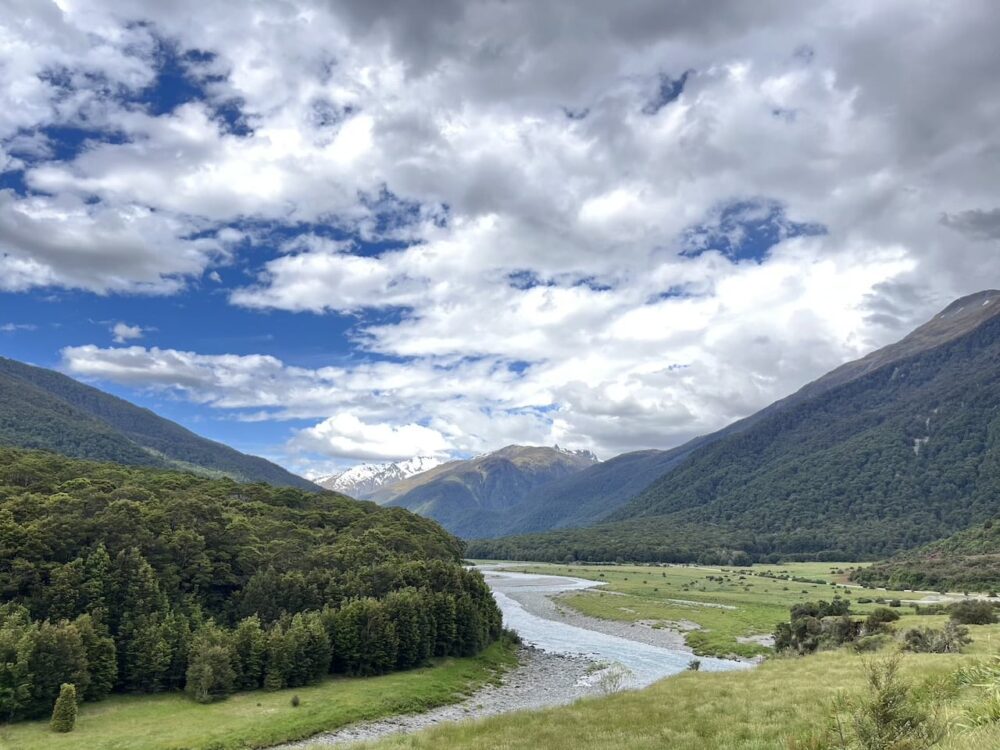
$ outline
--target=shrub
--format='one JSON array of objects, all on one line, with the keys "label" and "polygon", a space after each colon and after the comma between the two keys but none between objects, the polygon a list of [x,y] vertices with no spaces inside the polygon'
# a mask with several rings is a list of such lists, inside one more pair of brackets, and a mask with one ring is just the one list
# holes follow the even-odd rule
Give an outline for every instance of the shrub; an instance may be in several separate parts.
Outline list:
[{"label": "shrub", "polygon": [[51,729],[56,732],[65,733],[73,731],[77,715],[77,697],[75,685],[64,683],[61,687],[58,697],[55,702],[50,723]]},{"label": "shrub", "polygon": [[950,620],[943,629],[939,630],[928,628],[913,628],[906,632],[903,639],[904,649],[915,652],[928,653],[957,653],[964,646],[971,642],[967,628]]},{"label": "shrub", "polygon": [[[932,747],[944,737],[944,726],[925,710],[914,696],[912,687],[899,676],[899,656],[893,656],[883,660],[867,662],[865,668],[868,693],[854,704],[842,704],[838,707],[836,719],[837,746],[844,748],[860,747],[866,750],[882,750]],[[849,713],[849,720],[845,721],[842,715],[845,711]]]},{"label": "shrub", "polygon": [[969,600],[954,603],[948,609],[951,619],[962,624],[992,624],[998,621],[996,609],[990,602]]},{"label": "shrub", "polygon": [[886,634],[876,634],[874,635],[868,635],[858,639],[853,645],[854,650],[858,653],[872,653],[880,650],[892,642],[892,637]]},{"label": "shrub", "polygon": [[897,621],[900,619],[899,613],[890,608],[880,607],[872,611],[865,620],[865,632],[869,634],[874,634],[884,632],[889,629],[889,623]]}]

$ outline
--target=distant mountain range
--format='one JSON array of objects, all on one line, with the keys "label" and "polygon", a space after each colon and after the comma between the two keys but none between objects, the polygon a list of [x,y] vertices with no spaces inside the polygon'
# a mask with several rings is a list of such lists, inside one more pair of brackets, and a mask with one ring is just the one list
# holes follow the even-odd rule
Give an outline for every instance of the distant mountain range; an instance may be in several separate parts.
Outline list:
[{"label": "distant mountain range", "polygon": [[225,445],[202,437],[152,412],[56,372],[0,357],[0,444],[56,452],[70,457],[115,462],[128,465],[184,469],[208,475],[228,476],[241,481],[258,482],[316,490],[317,486],[269,461],[242,453]]},{"label": "distant mountain range", "polygon": [[315,478],[314,482],[323,488],[342,493],[358,499],[369,499],[380,489],[436,467],[442,463],[440,459],[429,457],[415,457],[405,461],[384,463],[366,463],[354,466],[342,472]]},{"label": "distant mountain range", "polygon": [[579,491],[566,490],[554,507],[576,503],[588,517],[604,495],[618,505],[597,526],[473,543],[470,555],[527,559],[585,559],[742,560],[796,556],[833,559],[883,556],[928,542],[994,516],[1000,507],[1000,292],[992,289],[960,299],[899,342],[839,368],[750,417],[672,451],[632,457],[634,464],[650,473],[666,469],[634,497],[587,480],[614,460],[576,475]]},{"label": "distant mountain range", "polygon": [[471,459],[451,461],[405,479],[385,485],[369,497],[377,503],[405,508],[436,520],[452,533],[469,538],[493,534],[516,513],[524,509],[523,502],[529,493],[547,484],[574,474],[597,464],[597,458],[591,452],[565,450],[558,447],[510,446]]}]

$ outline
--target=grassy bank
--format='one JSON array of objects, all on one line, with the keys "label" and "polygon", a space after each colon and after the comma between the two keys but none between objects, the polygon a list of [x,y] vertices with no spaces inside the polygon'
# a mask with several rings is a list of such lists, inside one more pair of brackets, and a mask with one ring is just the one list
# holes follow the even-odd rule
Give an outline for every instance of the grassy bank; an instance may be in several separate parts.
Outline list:
[{"label": "grassy bank", "polygon": [[[90,750],[222,750],[241,748],[259,748],[306,737],[359,721],[424,710],[455,701],[489,681],[516,661],[513,647],[497,643],[475,658],[440,660],[430,667],[373,678],[337,678],[304,688],[271,692],[259,691],[234,695],[219,703],[201,705],[175,693],[146,696],[115,696],[102,702],[82,705],[74,733],[61,735],[50,732],[47,722],[28,722],[0,728],[1,750],[53,750],[86,748]],[[291,706],[292,695],[299,695],[300,706]]]},{"label": "grassy bank", "polygon": [[[686,673],[666,679],[643,691],[622,693],[606,698],[582,700],[571,706],[536,712],[503,715],[485,720],[439,728],[406,737],[392,738],[364,746],[371,749],[446,750],[510,750],[543,747],[547,750],[607,749],[652,750],[704,750],[709,747],[730,750],[821,750],[823,737],[832,717],[832,705],[837,696],[858,696],[864,688],[863,658],[845,650],[807,657],[773,659],[751,671],[734,673]],[[1000,730],[994,727],[966,730],[961,727],[964,707],[975,696],[957,688],[951,676],[958,667],[976,659],[968,655],[907,655],[902,660],[903,674],[917,685],[919,693],[943,705],[943,718],[951,727],[941,750],[967,750],[1000,746]]]},{"label": "grassy bank", "polygon": [[699,655],[749,657],[770,652],[769,648],[744,640],[772,633],[777,622],[787,619],[791,604],[839,596],[852,600],[854,612],[862,613],[878,605],[856,603],[859,598],[913,600],[923,596],[909,592],[861,589],[847,586],[847,563],[802,563],[784,565],[758,566],[748,569],[689,566],[594,566],[542,564],[509,568],[515,571],[575,576],[604,582],[603,588],[561,596],[559,601],[588,616],[630,622],[651,622],[657,627],[683,626],[687,644]]}]

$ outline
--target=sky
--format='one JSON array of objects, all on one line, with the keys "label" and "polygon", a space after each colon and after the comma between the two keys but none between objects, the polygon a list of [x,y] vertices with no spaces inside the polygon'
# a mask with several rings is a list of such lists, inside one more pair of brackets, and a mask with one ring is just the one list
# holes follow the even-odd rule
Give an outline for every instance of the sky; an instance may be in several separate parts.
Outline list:
[{"label": "sky", "polygon": [[271,0],[236,5],[211,0],[0,0],[0,354],[57,370],[148,407],[205,435],[312,476],[363,461],[472,455],[515,443],[591,449],[602,458],[641,448],[667,448],[754,412],[836,366],[897,339],[960,295],[1000,285],[1000,9],[990,0],[856,2],[516,0]]}]

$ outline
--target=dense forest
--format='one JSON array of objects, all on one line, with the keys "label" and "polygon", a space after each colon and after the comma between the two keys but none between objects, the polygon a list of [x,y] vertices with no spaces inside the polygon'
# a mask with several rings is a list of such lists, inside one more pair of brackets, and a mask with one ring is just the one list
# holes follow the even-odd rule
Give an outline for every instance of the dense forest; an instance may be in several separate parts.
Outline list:
[{"label": "dense forest", "polygon": [[994,317],[961,337],[897,361],[776,412],[737,433],[702,448],[598,527],[473,543],[472,556],[544,559],[718,561],[742,552],[754,560],[795,559],[878,559],[921,545],[994,517],[1000,507],[1000,380],[995,376],[1000,358],[1000,317]]},{"label": "dense forest", "polygon": [[167,471],[84,462],[51,454],[0,448],[0,703],[0,721],[41,716],[49,713],[63,683],[74,684],[80,700],[98,700],[111,692],[150,692],[185,689],[195,700],[210,701],[238,690],[304,685],[331,673],[370,675],[420,665],[433,656],[475,654],[500,635],[501,616],[480,574],[461,567],[461,543],[433,522],[399,509],[385,509],[330,493],[315,493]]},{"label": "dense forest", "polygon": [[211,476],[228,476],[243,481],[263,481],[274,485],[318,489],[312,483],[263,458],[244,454],[228,446],[202,437],[152,412],[56,372],[0,357],[0,445],[52,451],[77,458],[143,466],[191,470]]},{"label": "dense forest", "polygon": [[852,572],[852,580],[866,585],[941,591],[1000,591],[1000,521],[990,520],[976,526],[915,550],[906,551],[885,561]]}]

